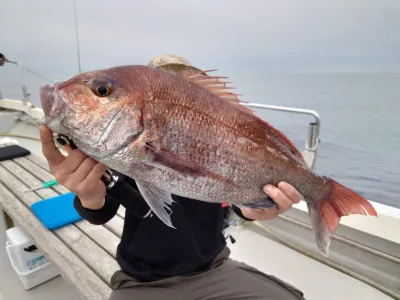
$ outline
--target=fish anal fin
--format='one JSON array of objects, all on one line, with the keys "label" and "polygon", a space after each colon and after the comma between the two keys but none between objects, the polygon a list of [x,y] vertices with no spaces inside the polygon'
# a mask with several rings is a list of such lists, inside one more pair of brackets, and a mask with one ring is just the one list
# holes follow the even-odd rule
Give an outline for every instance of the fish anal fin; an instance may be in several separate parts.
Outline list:
[{"label": "fish anal fin", "polygon": [[317,246],[323,255],[327,257],[329,253],[329,249],[332,233],[333,232],[329,230],[324,221],[321,214],[320,206],[312,204],[307,202],[308,209],[314,234],[314,238]]},{"label": "fish anal fin", "polygon": [[341,217],[354,214],[363,215],[377,216],[377,212],[367,199],[366,199],[357,193],[333,180],[334,179],[326,178],[331,187],[326,199],[323,199],[320,203],[308,204],[311,219],[315,233],[316,244],[323,254],[327,256],[331,237],[338,227]]},{"label": "fish anal fin", "polygon": [[168,226],[175,229],[173,225],[170,216],[173,210],[169,206],[176,202],[172,198],[171,194],[153,185],[146,183],[147,182],[136,181],[137,186],[141,194],[151,209],[160,220]]},{"label": "fish anal fin", "polygon": [[277,205],[270,197],[266,197],[266,198],[262,200],[257,202],[247,203],[242,204],[242,206],[244,206],[254,210],[259,210],[273,208],[277,206]]}]

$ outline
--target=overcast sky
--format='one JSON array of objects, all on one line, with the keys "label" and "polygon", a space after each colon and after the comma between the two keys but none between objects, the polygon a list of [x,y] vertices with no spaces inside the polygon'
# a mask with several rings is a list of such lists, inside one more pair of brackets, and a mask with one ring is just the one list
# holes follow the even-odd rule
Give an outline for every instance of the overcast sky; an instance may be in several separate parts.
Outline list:
[{"label": "overcast sky", "polygon": [[[110,1],[98,0],[77,0],[77,11],[82,71],[122,64],[144,64],[154,56],[164,53],[176,53],[184,55],[201,68],[219,68],[229,75],[242,69],[272,72],[400,72],[400,0],[391,0],[279,1],[259,0],[192,1],[154,0],[139,1],[119,0]],[[0,13],[0,51],[30,68],[56,80],[64,79],[78,72],[73,7],[73,0],[2,1]]]}]

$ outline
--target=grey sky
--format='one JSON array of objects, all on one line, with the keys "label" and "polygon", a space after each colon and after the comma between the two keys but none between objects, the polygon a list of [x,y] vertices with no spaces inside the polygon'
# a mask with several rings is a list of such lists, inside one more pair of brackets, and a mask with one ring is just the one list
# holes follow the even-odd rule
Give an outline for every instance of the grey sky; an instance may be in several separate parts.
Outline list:
[{"label": "grey sky", "polygon": [[[184,55],[201,68],[218,68],[228,76],[242,69],[254,70],[254,74],[273,72],[400,72],[400,2],[396,0],[285,1],[253,0],[213,1],[209,0],[195,1],[152,0],[140,1],[116,0],[112,1],[96,0],[77,0],[82,71],[122,64],[144,64],[154,56],[164,53],[176,53]],[[78,73],[72,0],[34,0],[2,1],[0,15],[0,51],[30,68],[57,80]]]}]

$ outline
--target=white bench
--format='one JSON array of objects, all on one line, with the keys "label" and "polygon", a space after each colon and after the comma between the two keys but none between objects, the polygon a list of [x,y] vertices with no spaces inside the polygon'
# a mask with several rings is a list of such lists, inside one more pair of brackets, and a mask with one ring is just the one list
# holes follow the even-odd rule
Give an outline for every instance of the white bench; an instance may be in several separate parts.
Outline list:
[{"label": "white bench", "polygon": [[53,231],[45,228],[30,209],[30,205],[39,200],[52,197],[69,192],[66,188],[60,185],[51,188],[32,191],[27,191],[30,187],[55,178],[49,171],[47,162],[39,156],[32,154],[25,157],[0,162],[0,207],[34,239],[36,246],[45,252],[53,264],[57,266],[62,276],[77,289],[83,299],[108,299],[111,293],[110,280],[113,273],[120,268],[115,259],[116,251],[122,232],[125,212],[122,206],[116,216],[106,224],[101,226],[90,224],[85,219]]}]

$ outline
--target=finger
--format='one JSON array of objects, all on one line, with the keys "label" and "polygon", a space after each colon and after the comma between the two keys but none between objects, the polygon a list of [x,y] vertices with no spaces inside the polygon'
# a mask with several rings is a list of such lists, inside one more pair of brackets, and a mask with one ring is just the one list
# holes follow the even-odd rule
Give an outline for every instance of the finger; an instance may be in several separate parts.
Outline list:
[{"label": "finger", "polygon": [[78,184],[79,184],[84,181],[89,174],[93,168],[97,163],[96,161],[89,157],[86,157],[73,174],[71,174],[71,177],[73,177],[75,182]]},{"label": "finger", "polygon": [[291,201],[297,204],[298,203],[304,198],[302,196],[293,186],[286,182],[280,182],[278,185],[278,187],[285,195],[291,199]]},{"label": "finger", "polygon": [[271,197],[273,201],[277,204],[279,212],[283,212],[289,209],[293,204],[292,200],[285,195],[280,189],[276,187],[271,185],[268,185],[264,187],[264,191],[267,195]]},{"label": "finger", "polygon": [[88,157],[88,156],[79,150],[75,149],[70,152],[70,153],[65,160],[63,164],[63,168],[62,173],[66,174],[70,174],[76,172],[81,165]]},{"label": "finger", "polygon": [[59,165],[63,162],[65,158],[55,145],[52,132],[46,126],[42,125],[40,127],[40,135],[42,148],[42,152],[49,164],[54,166]]},{"label": "finger", "polygon": [[96,163],[92,168],[89,173],[86,177],[82,183],[84,185],[90,187],[92,187],[97,184],[106,171],[107,167],[100,163],[97,163],[96,161]]},{"label": "finger", "polygon": [[68,154],[69,154],[74,150],[71,146],[67,145],[60,145],[60,148]]}]

